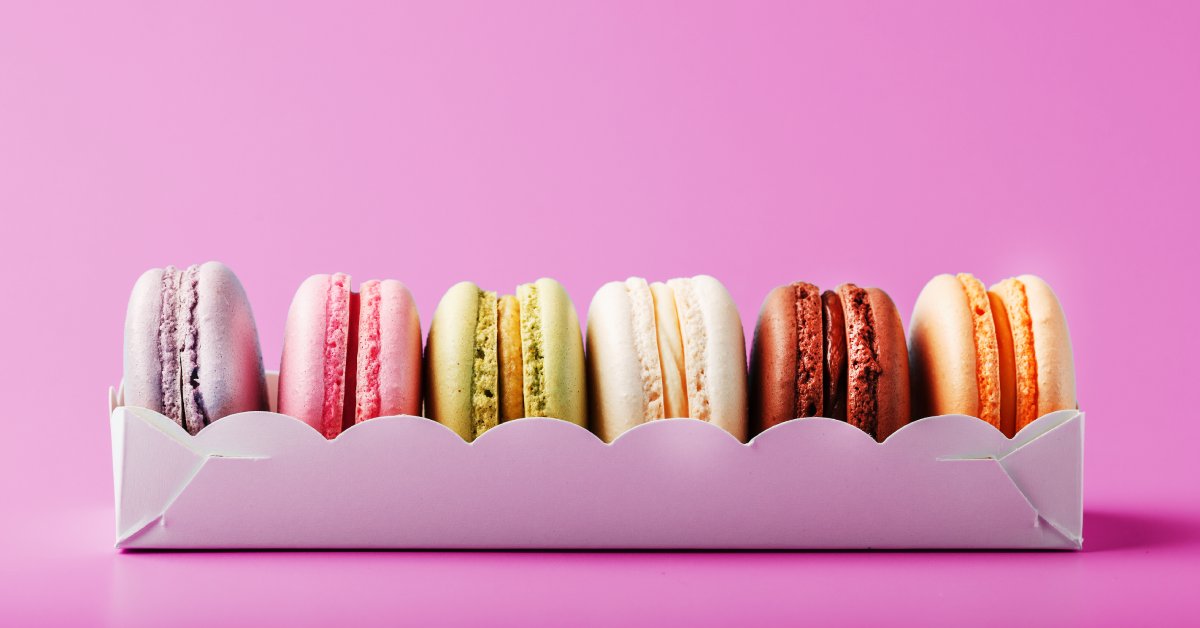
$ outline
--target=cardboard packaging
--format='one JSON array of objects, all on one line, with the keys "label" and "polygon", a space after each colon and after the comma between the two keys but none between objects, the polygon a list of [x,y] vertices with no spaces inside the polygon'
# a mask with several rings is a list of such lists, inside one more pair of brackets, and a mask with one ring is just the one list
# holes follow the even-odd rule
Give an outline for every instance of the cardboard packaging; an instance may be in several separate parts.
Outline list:
[{"label": "cardboard packaging", "polygon": [[383,417],[356,425],[331,442],[297,419],[266,411],[224,417],[192,437],[161,413],[120,405],[118,393],[109,391],[116,504],[116,547],[124,549],[264,548],[777,549],[992,548],[1025,549],[1079,549],[1082,544],[1083,413],[1063,410],[1041,417],[1010,440],[985,422],[966,416],[933,417],[913,422],[880,444],[845,422],[819,418],[794,420],[774,427],[743,445],[718,427],[689,418],[645,423],[607,445],[586,429],[555,419],[523,419],[499,425],[468,444],[445,426],[421,417]]}]

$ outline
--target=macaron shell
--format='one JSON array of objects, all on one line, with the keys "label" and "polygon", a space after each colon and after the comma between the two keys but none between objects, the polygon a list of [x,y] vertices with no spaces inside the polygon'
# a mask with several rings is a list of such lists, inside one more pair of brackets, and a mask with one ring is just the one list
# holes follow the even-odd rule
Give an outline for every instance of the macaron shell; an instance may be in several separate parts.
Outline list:
[{"label": "macaron shell", "polygon": [[348,429],[358,423],[381,415],[381,403],[379,382],[381,367],[382,341],[381,325],[382,321],[382,302],[380,281],[370,280],[362,283],[357,293],[351,292],[350,319],[353,323],[350,329],[350,340],[347,345],[346,378],[347,392],[352,391],[354,396],[352,406],[344,415],[343,429]]},{"label": "macaron shell", "polygon": [[379,416],[408,415],[419,415],[421,410],[422,336],[418,310],[410,291],[403,283],[393,280],[379,281],[379,369],[378,380]]},{"label": "macaron shell", "polygon": [[744,334],[739,313],[728,292],[720,282],[711,276],[701,275],[688,279],[673,279],[667,282],[675,292],[685,346],[686,366],[688,372],[689,416],[718,425],[743,442],[747,434],[747,366]]},{"label": "macaron shell", "polygon": [[234,413],[268,409],[268,400],[262,358],[254,317],[248,299],[241,283],[229,268],[217,262],[207,262],[198,268],[198,289],[195,321],[198,328],[199,391],[209,423]]},{"label": "macaron shell", "polygon": [[[587,397],[593,431],[605,441],[610,442],[623,432],[648,420],[663,417],[661,368],[656,347],[656,337],[652,301],[648,285],[643,278],[631,278],[624,282],[609,282],[598,289],[589,306],[586,333]],[[635,307],[634,292],[642,295]]]},{"label": "macaron shell", "polygon": [[143,273],[135,283],[128,303],[124,328],[123,361],[123,398],[126,405],[150,409],[174,419],[182,426],[182,419],[177,416],[172,417],[165,412],[162,389],[163,363],[159,340],[160,315],[162,308],[162,285],[163,269],[152,269]]},{"label": "macaron shell", "polygon": [[1038,277],[1031,275],[1022,275],[1016,278],[1024,285],[1034,332],[1034,340],[1038,377],[1038,417],[1057,410],[1077,408],[1073,354],[1067,323],[1058,298],[1048,284]]},{"label": "macaron shell", "polygon": [[494,292],[479,290],[477,294],[477,316],[474,333],[471,398],[472,402],[471,420],[472,432],[471,440],[499,423],[499,364],[498,359],[497,296]]},{"label": "macaron shell", "polygon": [[653,292],[644,278],[633,277],[626,279],[625,288],[628,296],[629,310],[624,314],[632,320],[632,344],[640,367],[634,372],[640,374],[640,384],[642,396],[642,421],[657,420],[665,417],[664,383],[662,379],[661,362],[661,355],[657,345],[657,327],[653,301]]},{"label": "macaron shell", "polygon": [[878,380],[883,370],[880,363],[870,296],[867,290],[853,284],[845,283],[836,288],[844,310],[847,344],[846,421],[875,438],[879,432]]},{"label": "macaron shell", "polygon": [[174,321],[176,332],[175,344],[177,351],[179,369],[178,378],[180,393],[180,404],[185,428],[189,433],[196,434],[208,423],[207,412],[199,389],[200,361],[200,327],[198,323],[199,279],[198,266],[191,266],[178,272],[173,290],[177,304]]},{"label": "macaron shell", "polygon": [[587,422],[587,413],[584,350],[578,317],[572,302],[562,285],[553,279],[542,278],[534,282],[540,314],[541,351],[543,359],[542,378],[545,396],[544,416],[559,418],[584,427]]},{"label": "macaron shell", "polygon": [[476,324],[478,315],[480,289],[474,283],[464,281],[452,286],[440,300],[432,319],[425,351],[425,404],[426,416],[448,426],[468,441],[475,437],[472,421],[472,392]]},{"label": "macaron shell", "polygon": [[983,284],[975,277],[966,273],[959,273],[956,277],[964,290],[972,316],[973,334],[975,345],[977,386],[979,390],[979,412],[976,416],[999,428],[1001,424],[1001,396],[1000,369],[995,322],[987,292]]},{"label": "macaron shell", "polygon": [[800,417],[825,416],[823,404],[824,382],[823,376],[824,362],[824,347],[823,308],[821,292],[815,285],[799,282],[792,285],[795,293],[795,301],[797,328],[797,361],[793,369],[797,373],[795,415]]},{"label": "macaron shell", "polygon": [[821,291],[814,285],[802,281],[791,284],[797,331],[796,336],[796,361],[791,368],[795,373],[793,418],[823,416],[823,401],[824,335]]},{"label": "macaron shell", "polygon": [[918,296],[911,319],[908,345],[912,388],[913,418],[951,414],[979,415],[979,392],[977,375],[973,318],[967,298],[957,277],[943,273],[930,280]]},{"label": "macaron shell", "polygon": [[672,279],[668,283],[675,296],[679,327],[683,341],[687,399],[690,418],[709,421],[712,415],[711,403],[709,397],[707,358],[707,332],[704,318],[696,297],[693,292],[691,280],[686,278]]},{"label": "macaron shell", "polygon": [[534,417],[547,417],[548,384],[546,378],[544,337],[542,327],[542,312],[537,285],[530,283],[517,286],[516,294],[519,310],[519,344],[521,356],[521,372],[519,378],[521,389],[523,416]]},{"label": "macaron shell", "polygon": [[909,360],[903,325],[895,304],[885,292],[876,288],[866,288],[873,318],[878,360],[881,371],[876,383],[878,420],[877,425],[877,440],[882,441],[909,422],[911,415]]},{"label": "macaron shell", "polygon": [[752,343],[749,378],[750,394],[750,420],[754,422],[753,431],[757,433],[775,425],[794,418],[797,373],[798,329],[796,318],[795,289],[790,285],[775,287],[765,297],[757,320]]},{"label": "macaron shell", "polygon": [[278,411],[301,420],[326,435],[324,421],[325,399],[327,386],[325,365],[328,304],[331,276],[326,273],[306,278],[297,290],[290,305],[286,321],[278,384]]}]

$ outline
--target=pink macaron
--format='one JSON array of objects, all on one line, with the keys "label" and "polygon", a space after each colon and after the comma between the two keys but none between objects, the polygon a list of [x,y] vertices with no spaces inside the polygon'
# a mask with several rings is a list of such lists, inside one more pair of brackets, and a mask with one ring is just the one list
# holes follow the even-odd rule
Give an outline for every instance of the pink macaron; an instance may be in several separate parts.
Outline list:
[{"label": "pink macaron", "polygon": [[417,308],[409,291],[402,283],[392,280],[363,282],[358,292],[352,292],[350,276],[341,273],[315,275],[305,280],[298,289],[288,313],[279,375],[278,412],[301,419],[331,439],[354,424],[376,417],[405,414],[416,415],[421,412],[421,391],[422,335]]}]

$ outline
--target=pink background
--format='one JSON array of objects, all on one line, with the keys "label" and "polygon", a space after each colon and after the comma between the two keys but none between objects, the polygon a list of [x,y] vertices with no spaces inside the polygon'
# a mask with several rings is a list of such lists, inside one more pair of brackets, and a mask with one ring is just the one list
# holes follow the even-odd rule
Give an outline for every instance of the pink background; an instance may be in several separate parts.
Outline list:
[{"label": "pink background", "polygon": [[[0,257],[9,269],[0,322],[7,335],[0,377],[9,406],[0,443],[0,616],[14,623],[204,624],[266,621],[566,622],[806,620],[854,623],[904,618],[937,623],[1181,623],[1200,610],[1200,504],[1194,453],[1200,429],[1188,394],[1196,388],[1196,244],[1200,175],[1200,12],[1195,3],[836,3],[510,3],[272,7],[265,4],[106,3],[105,8],[17,2],[0,6]],[[1088,412],[1085,545],[1083,553],[735,554],[358,553],[120,554],[113,550],[112,489],[105,390],[121,376],[121,329],[128,289],[144,268],[219,259],[238,271],[253,301],[268,366],[277,365],[285,307],[302,278],[317,271],[402,279],[413,289],[425,324],[445,288],[464,278],[501,291],[545,274],[563,281],[583,315],[593,292],[608,279],[710,273],[726,281],[750,330],[762,296],[774,285],[802,278],[827,287],[846,280],[887,288],[907,318],[918,290],[936,272],[970,271],[990,282],[1022,271],[1040,274],[1057,288],[1072,326],[1082,407]]]}]

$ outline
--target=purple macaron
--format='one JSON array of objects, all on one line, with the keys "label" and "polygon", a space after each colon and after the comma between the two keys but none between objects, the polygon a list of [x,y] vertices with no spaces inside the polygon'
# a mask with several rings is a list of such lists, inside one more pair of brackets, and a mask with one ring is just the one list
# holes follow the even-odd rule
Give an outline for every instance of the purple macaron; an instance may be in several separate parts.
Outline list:
[{"label": "purple macaron", "polygon": [[259,340],[250,305],[239,280],[229,268],[215,261],[180,270],[170,266],[145,272],[136,282],[128,305],[124,336],[124,404],[159,411],[194,435],[214,420],[239,412],[269,409]]}]

